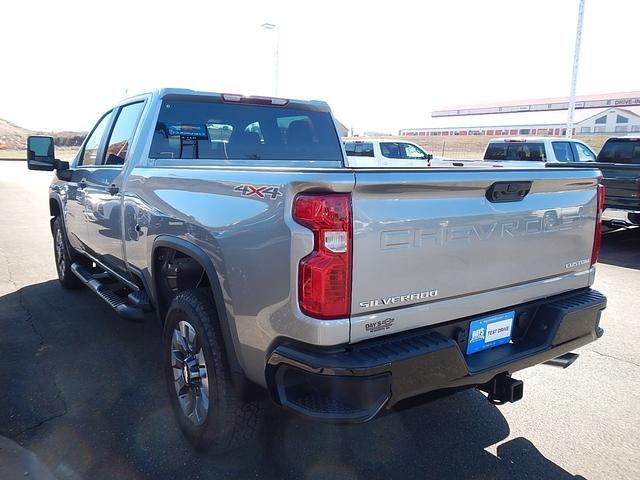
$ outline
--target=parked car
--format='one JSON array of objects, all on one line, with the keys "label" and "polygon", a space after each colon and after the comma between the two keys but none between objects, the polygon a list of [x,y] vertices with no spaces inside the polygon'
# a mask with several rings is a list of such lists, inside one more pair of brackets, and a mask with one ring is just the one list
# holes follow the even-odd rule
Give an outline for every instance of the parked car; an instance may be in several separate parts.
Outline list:
[{"label": "parked car", "polygon": [[490,162],[499,162],[505,166],[525,166],[525,161],[527,166],[542,166],[547,163],[551,164],[577,162],[596,162],[596,155],[589,146],[579,140],[556,137],[509,137],[491,139],[486,146],[483,159]]},{"label": "parked car", "polygon": [[433,155],[424,151],[421,147],[411,142],[397,141],[390,139],[381,139],[367,138],[363,140],[349,140],[344,142],[345,149],[347,157],[347,166],[354,168],[365,167],[365,168],[378,167],[428,167],[429,161],[433,159]]},{"label": "parked car", "polygon": [[597,157],[598,167],[603,173],[603,182],[606,187],[605,209],[603,213],[603,221],[614,227],[640,226],[640,136],[610,137],[604,144]]},{"label": "parked car", "polygon": [[588,146],[579,140],[562,138],[530,137],[517,137],[491,140],[485,149],[484,160],[510,167],[523,165],[532,166],[539,165],[578,168],[599,168],[603,174],[603,184],[606,188],[605,208],[602,217],[604,223],[612,227],[627,227],[640,225],[640,136],[627,136],[623,137],[614,137],[607,140],[597,156]]},{"label": "parked car", "polygon": [[363,139],[351,139],[344,141],[346,156],[346,166],[353,168],[414,168],[437,167],[460,167],[469,164],[476,166],[483,166],[478,162],[458,161],[435,156],[427,152],[421,147],[415,143],[387,138],[378,139],[374,138],[365,138]]},{"label": "parked car", "polygon": [[[523,385],[511,374],[551,359],[564,366],[576,357],[569,352],[601,337],[599,322],[606,298],[592,289],[600,241],[600,215],[603,197],[598,169],[423,169],[390,171],[383,167],[360,170],[350,168],[327,103],[167,89],[121,101],[101,116],[71,164],[56,160],[52,137],[29,137],[27,158],[30,170],[56,170],[48,195],[58,281],[66,288],[88,287],[124,319],[143,319],[145,311],[155,311],[163,330],[163,368],[173,409],[186,437],[200,447],[220,452],[239,446],[257,433],[265,393],[282,407],[314,419],[337,422],[364,422],[404,400],[431,391],[479,387],[495,405],[521,399]],[[87,217],[88,208],[99,212]]]}]

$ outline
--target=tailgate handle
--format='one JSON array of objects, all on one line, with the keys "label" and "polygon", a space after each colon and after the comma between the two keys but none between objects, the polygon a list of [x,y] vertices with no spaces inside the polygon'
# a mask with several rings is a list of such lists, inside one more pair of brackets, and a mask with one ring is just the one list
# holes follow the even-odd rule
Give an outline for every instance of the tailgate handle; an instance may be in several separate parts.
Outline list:
[{"label": "tailgate handle", "polygon": [[486,198],[491,202],[496,203],[521,201],[529,192],[532,185],[532,181],[525,181],[521,182],[495,182],[486,192]]}]

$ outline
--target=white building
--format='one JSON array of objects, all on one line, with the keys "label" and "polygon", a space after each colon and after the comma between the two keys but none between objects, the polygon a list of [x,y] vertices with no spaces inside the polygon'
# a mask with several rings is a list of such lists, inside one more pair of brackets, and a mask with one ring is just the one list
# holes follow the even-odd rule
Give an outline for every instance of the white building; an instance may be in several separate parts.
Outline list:
[{"label": "white building", "polygon": [[637,107],[629,108],[614,108],[606,109],[588,117],[576,124],[576,132],[580,134],[595,133],[615,133],[640,132],[640,109]]},{"label": "white building", "polygon": [[[564,136],[566,132],[567,111],[545,111],[514,113],[433,117],[430,122],[431,127],[421,128],[400,129],[399,135],[404,136],[488,135],[493,136],[533,135],[556,136]],[[615,133],[622,134],[632,132],[640,132],[640,107],[633,106],[624,108],[614,107],[609,108],[576,110],[574,116],[574,134],[607,133]]]}]

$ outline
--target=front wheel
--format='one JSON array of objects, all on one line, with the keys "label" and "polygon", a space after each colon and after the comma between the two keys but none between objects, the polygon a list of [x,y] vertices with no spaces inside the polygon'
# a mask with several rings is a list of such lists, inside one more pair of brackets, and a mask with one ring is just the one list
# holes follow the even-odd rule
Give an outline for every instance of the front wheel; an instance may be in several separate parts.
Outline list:
[{"label": "front wheel", "polygon": [[69,289],[78,289],[84,285],[79,278],[71,271],[72,257],[72,251],[70,247],[64,230],[62,226],[62,221],[59,216],[54,220],[53,229],[54,254],[58,278],[63,287]]},{"label": "front wheel", "polygon": [[244,401],[234,389],[213,301],[208,291],[201,289],[193,289],[178,293],[169,307],[164,327],[163,344],[165,355],[165,371],[171,403],[182,431],[197,448],[218,454],[232,450],[249,442],[257,435],[262,413],[262,406],[260,401]]}]

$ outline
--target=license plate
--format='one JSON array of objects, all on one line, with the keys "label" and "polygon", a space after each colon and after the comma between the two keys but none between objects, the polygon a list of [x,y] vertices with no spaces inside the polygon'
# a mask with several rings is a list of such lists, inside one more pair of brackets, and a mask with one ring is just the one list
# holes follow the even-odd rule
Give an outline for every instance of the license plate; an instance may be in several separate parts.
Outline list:
[{"label": "license plate", "polygon": [[475,320],[470,323],[469,330],[469,334],[466,354],[472,354],[496,346],[510,342],[511,338],[513,322],[516,313],[512,311]]}]

